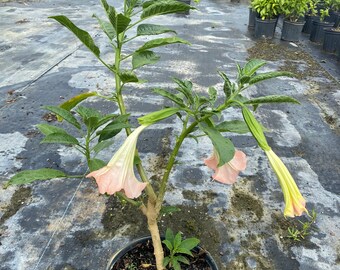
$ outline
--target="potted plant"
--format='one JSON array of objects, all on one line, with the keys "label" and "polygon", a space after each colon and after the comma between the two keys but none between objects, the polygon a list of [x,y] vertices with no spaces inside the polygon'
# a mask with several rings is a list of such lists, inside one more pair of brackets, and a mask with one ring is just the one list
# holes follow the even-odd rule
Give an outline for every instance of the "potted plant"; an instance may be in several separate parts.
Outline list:
[{"label": "potted plant", "polygon": [[[224,88],[209,87],[206,93],[195,91],[192,82],[173,78],[176,88],[171,90],[157,88],[152,91],[171,102],[169,106],[144,115],[138,115],[136,121],[130,121],[130,112],[126,107],[124,96],[129,85],[143,82],[136,73],[142,66],[155,64],[160,57],[151,49],[173,44],[188,44],[188,42],[177,37],[174,31],[164,26],[143,22],[156,16],[188,10],[192,7],[174,0],[148,1],[141,5],[139,1],[125,1],[121,14],[105,0],[101,0],[106,16],[106,20],[94,15],[115,55],[112,59],[103,58],[100,48],[88,32],[78,27],[68,18],[62,15],[50,17],[71,31],[109,71],[115,79],[114,91],[108,95],[102,95],[96,92],[83,93],[72,98],[57,106],[45,106],[44,108],[54,114],[72,128],[72,133],[67,129],[44,123],[36,126],[45,136],[41,143],[59,143],[73,146],[85,158],[90,172],[85,176],[96,181],[100,193],[119,197],[121,201],[137,207],[146,218],[146,225],[150,231],[152,246],[151,257],[155,258],[155,264],[158,270],[170,267],[177,270],[181,268],[181,264],[189,264],[199,240],[195,238],[182,239],[181,234],[167,230],[162,240],[158,224],[164,212],[174,211],[163,204],[173,166],[181,166],[179,152],[184,141],[190,139],[199,140],[205,138],[211,141],[211,156],[204,161],[205,165],[215,172],[211,178],[223,184],[233,184],[237,179],[239,173],[245,169],[247,161],[245,153],[236,149],[231,140],[227,138],[228,132],[252,135],[259,146],[267,156],[270,164],[277,176],[283,191],[285,203],[284,215],[290,217],[299,216],[306,212],[305,201],[289,171],[268,144],[262,126],[256,119],[252,110],[267,103],[289,102],[298,103],[294,98],[282,95],[272,95],[255,98],[246,98],[243,92],[256,83],[280,76],[294,76],[290,73],[282,71],[259,72],[265,61],[256,59],[251,60],[242,67],[237,65],[237,78],[233,83],[224,72],[219,72]],[[170,118],[177,119],[180,126],[177,136],[173,137],[173,147],[169,154],[164,172],[159,180],[150,180],[144,168],[143,162],[137,150],[138,136],[147,129],[159,122]],[[73,177],[62,171],[48,168],[22,171],[11,177],[6,185],[28,184],[34,181]],[[123,129],[128,136],[108,162],[100,159],[95,155],[104,150],[108,151],[114,137]],[[102,98],[111,109],[113,104],[119,108],[119,114],[113,113],[104,114],[91,106],[85,106],[82,102],[93,97]],[[238,108],[244,120],[224,120],[219,117],[225,110]],[[135,49],[127,46],[136,38],[144,39],[147,35],[149,39]],[[212,263],[211,269],[217,269],[208,257],[208,263]],[[162,34],[161,38],[149,38]],[[119,269],[128,269],[125,265]]]},{"label": "potted plant", "polygon": [[280,14],[280,0],[253,0],[251,3],[252,8],[258,13],[258,17],[255,20],[255,37],[257,38],[262,37],[269,38],[273,38],[274,35],[277,22],[278,15]]},{"label": "potted plant", "polygon": [[312,0],[308,1],[308,11],[305,15],[305,23],[303,27],[302,32],[305,33],[310,34],[312,29],[312,24],[313,20],[317,20],[319,19],[318,14],[317,5],[319,1],[320,0]]},{"label": "potted plant", "polygon": [[335,53],[340,46],[340,22],[338,19],[333,28],[327,29],[324,30],[323,50],[327,51],[325,52]]},{"label": "potted plant", "polygon": [[[249,7],[249,11],[248,24],[248,28],[249,28],[253,29],[255,26],[255,18],[257,17],[257,13],[255,9],[253,8],[252,4]],[[254,1],[252,0],[251,2],[251,3]]]},{"label": "potted plant", "polygon": [[304,21],[301,20],[307,11],[308,9],[308,4],[311,0],[283,0],[281,6],[281,10],[285,17],[284,18],[282,30],[281,39],[289,41],[299,41],[300,34],[304,25]]},{"label": "potted plant", "polygon": [[333,22],[337,24],[338,26],[339,22],[338,22],[340,19],[340,0],[331,0],[330,7],[330,13],[329,11],[330,18],[330,22]]},{"label": "potted plant", "polygon": [[332,27],[334,23],[331,23],[324,20],[329,16],[329,6],[327,6],[325,5],[330,3],[327,1],[324,2],[325,9],[320,9],[319,13],[320,13],[319,19],[317,20],[313,20],[312,25],[312,27],[310,37],[310,41],[314,42],[321,43],[323,42],[325,30],[326,28],[330,28]]}]

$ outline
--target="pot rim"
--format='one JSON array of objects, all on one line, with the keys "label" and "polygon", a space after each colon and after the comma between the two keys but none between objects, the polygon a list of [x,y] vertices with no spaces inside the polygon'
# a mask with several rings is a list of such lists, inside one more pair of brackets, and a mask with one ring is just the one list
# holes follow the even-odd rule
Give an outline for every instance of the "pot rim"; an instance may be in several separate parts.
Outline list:
[{"label": "pot rim", "polygon": [[[125,246],[114,253],[109,260],[105,269],[107,270],[111,270],[114,265],[115,262],[128,252],[133,249],[139,244],[145,242],[149,240],[152,240],[151,236],[145,236],[140,238],[139,238],[132,241],[125,245]],[[202,250],[205,252],[205,258],[207,262],[212,269],[213,270],[218,270],[217,264],[216,263],[210,253],[199,245],[197,245],[193,250],[197,252],[198,252]],[[165,238],[163,235],[161,238],[163,241]]]}]

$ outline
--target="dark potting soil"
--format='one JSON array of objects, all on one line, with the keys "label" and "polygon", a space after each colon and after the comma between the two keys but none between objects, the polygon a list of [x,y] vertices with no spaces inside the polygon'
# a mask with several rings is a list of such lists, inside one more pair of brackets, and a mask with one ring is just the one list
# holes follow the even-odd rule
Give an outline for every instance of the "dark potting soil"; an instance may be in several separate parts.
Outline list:
[{"label": "dark potting soil", "polygon": [[[123,257],[119,259],[111,269],[112,270],[125,270],[129,269],[136,270],[156,270],[156,264],[153,252],[153,248],[152,241],[148,240],[147,242],[135,245],[135,248],[126,253]],[[204,250],[197,251],[199,252],[192,251],[193,257],[183,255],[190,261],[190,265],[181,264],[181,270],[213,270],[206,261],[205,258],[205,254],[206,254]],[[167,254],[164,255],[167,256]]]}]

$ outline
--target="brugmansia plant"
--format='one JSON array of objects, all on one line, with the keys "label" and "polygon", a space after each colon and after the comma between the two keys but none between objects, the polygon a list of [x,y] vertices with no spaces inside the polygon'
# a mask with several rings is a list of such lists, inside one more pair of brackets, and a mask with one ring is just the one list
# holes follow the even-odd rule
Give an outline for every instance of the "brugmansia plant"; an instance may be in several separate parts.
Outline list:
[{"label": "brugmansia plant", "polygon": [[[106,20],[94,15],[114,51],[115,57],[109,62],[103,59],[99,48],[88,32],[79,28],[65,16],[53,16],[52,18],[67,28],[85,45],[112,74],[115,79],[115,87],[110,96],[102,96],[95,92],[91,92],[78,95],[58,106],[45,106],[44,108],[55,114],[78,131],[79,136],[75,137],[62,128],[46,124],[38,124],[38,128],[45,136],[41,143],[59,143],[73,146],[86,157],[89,170],[87,177],[96,179],[100,193],[114,195],[138,207],[147,219],[147,225],[152,237],[157,269],[164,269],[165,265],[177,265],[187,261],[182,255],[185,246],[187,255],[198,241],[192,239],[182,241],[179,234],[175,236],[168,230],[165,244],[172,252],[165,260],[158,225],[163,208],[164,199],[170,174],[176,162],[178,153],[184,141],[188,138],[199,141],[202,136],[208,137],[212,144],[212,156],[205,160],[205,165],[214,170],[213,179],[222,183],[231,184],[235,182],[240,171],[246,168],[246,155],[241,151],[236,149],[230,139],[225,136],[228,132],[244,134],[250,132],[267,155],[270,163],[278,178],[284,194],[285,206],[284,215],[290,217],[299,216],[306,210],[305,202],[289,172],[278,156],[273,152],[267,142],[261,125],[254,116],[253,111],[263,104],[284,102],[299,103],[289,96],[273,95],[248,99],[242,94],[248,87],[257,83],[280,76],[294,76],[288,72],[259,72],[260,68],[265,65],[265,61],[256,59],[251,60],[242,67],[237,65],[238,75],[236,81],[232,82],[224,72],[218,72],[224,82],[223,89],[209,88],[206,94],[198,94],[190,81],[173,78],[177,87],[171,91],[159,88],[152,91],[170,101],[172,105],[138,118],[139,126],[135,127],[130,124],[123,97],[124,90],[130,84],[144,82],[137,75],[137,70],[146,65],[156,64],[160,57],[151,49],[175,43],[188,44],[190,43],[176,36],[176,32],[164,26],[144,23],[144,21],[155,16],[191,10],[192,6],[173,0],[153,0],[149,1],[125,0],[123,11],[119,12],[104,0],[100,0],[106,13]],[[177,136],[164,173],[159,183],[150,183],[136,149],[138,136],[151,125],[171,117],[177,117],[182,124],[182,129]],[[7,186],[15,184],[26,184],[33,181],[69,177],[62,171],[44,168],[39,170],[23,171],[14,176],[7,182]],[[94,96],[101,97],[118,105],[120,114],[104,114],[94,109],[80,105],[81,102]],[[119,133],[123,128],[128,137],[108,163],[96,158],[97,153],[108,148],[112,143],[112,138]],[[134,51],[125,49],[133,39],[148,36],[155,36],[166,33],[169,37],[155,38],[148,41]],[[231,107],[240,109],[244,120],[219,121],[220,115]],[[123,70],[122,63],[130,67]],[[139,172],[136,178],[134,167]]]}]

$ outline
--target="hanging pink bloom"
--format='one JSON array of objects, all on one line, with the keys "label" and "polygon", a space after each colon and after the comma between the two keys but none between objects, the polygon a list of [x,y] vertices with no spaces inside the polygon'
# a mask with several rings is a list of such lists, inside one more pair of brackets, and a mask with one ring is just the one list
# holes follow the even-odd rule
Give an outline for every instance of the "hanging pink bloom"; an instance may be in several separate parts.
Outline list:
[{"label": "hanging pink bloom", "polygon": [[237,178],[238,175],[240,171],[245,170],[247,161],[246,156],[242,151],[236,150],[233,159],[227,163],[217,168],[219,161],[218,155],[215,150],[213,154],[213,155],[209,158],[205,160],[204,161],[207,166],[215,171],[215,172],[212,177],[213,179],[222,183],[228,184],[232,184],[236,182]]},{"label": "hanging pink bloom", "polygon": [[92,172],[85,177],[94,177],[98,185],[99,191],[102,195],[106,193],[111,195],[119,191],[124,191],[125,195],[129,198],[135,198],[141,195],[141,193],[147,184],[142,182],[138,181],[134,173],[133,164],[135,153],[137,141],[139,135],[148,125],[141,125],[130,134],[125,141],[106,166],[98,170]]}]

